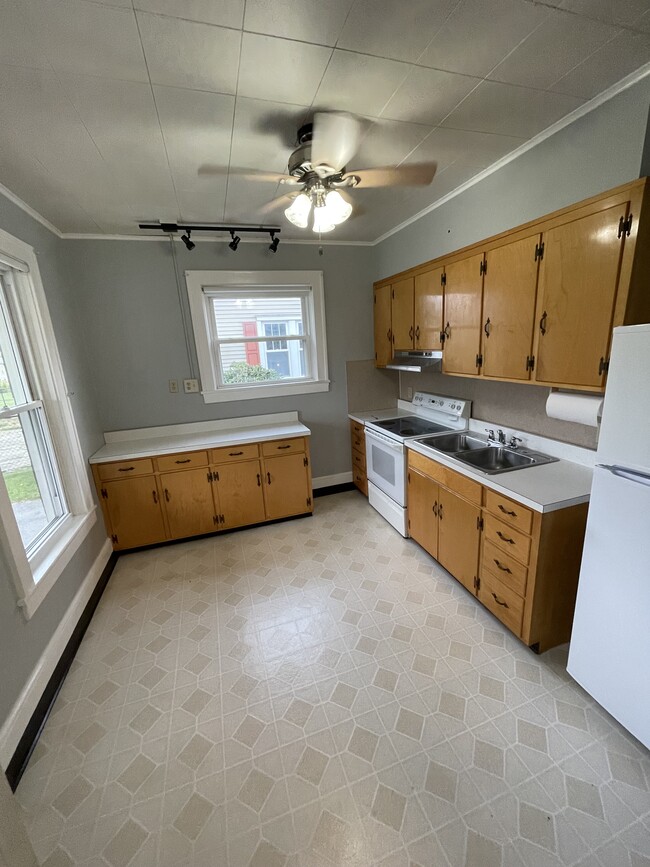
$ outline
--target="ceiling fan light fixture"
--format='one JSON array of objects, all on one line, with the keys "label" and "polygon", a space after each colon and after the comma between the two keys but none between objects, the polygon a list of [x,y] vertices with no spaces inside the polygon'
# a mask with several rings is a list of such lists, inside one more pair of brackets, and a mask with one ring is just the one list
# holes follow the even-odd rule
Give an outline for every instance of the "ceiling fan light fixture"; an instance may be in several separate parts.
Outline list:
[{"label": "ceiling fan light fixture", "polygon": [[300,228],[306,228],[308,224],[311,207],[311,201],[309,197],[306,193],[302,192],[295,198],[289,207],[285,209],[284,213],[288,220],[294,225]]},{"label": "ceiling fan light fixture", "polygon": [[336,224],[333,222],[326,206],[314,207],[313,226],[313,231],[316,233],[325,233],[333,230]]},{"label": "ceiling fan light fixture", "polygon": [[329,219],[336,225],[343,223],[349,218],[352,212],[352,205],[343,198],[340,193],[335,190],[330,190],[325,197],[325,206]]}]

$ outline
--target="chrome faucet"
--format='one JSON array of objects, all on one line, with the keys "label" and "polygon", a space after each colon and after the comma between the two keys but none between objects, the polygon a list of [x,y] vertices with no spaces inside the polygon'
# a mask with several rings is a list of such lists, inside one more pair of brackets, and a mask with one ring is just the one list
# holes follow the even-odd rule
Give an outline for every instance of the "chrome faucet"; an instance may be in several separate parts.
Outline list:
[{"label": "chrome faucet", "polygon": [[506,436],[503,430],[498,428],[497,432],[498,440],[501,445],[505,445],[506,443]]},{"label": "chrome faucet", "polygon": [[520,438],[513,435],[510,439],[509,444],[508,442],[508,447],[513,450],[517,450],[518,448],[518,444],[523,441]]},{"label": "chrome faucet", "polygon": [[488,440],[495,443],[496,439],[495,434],[493,429],[487,429],[488,428],[485,429],[488,434]]}]

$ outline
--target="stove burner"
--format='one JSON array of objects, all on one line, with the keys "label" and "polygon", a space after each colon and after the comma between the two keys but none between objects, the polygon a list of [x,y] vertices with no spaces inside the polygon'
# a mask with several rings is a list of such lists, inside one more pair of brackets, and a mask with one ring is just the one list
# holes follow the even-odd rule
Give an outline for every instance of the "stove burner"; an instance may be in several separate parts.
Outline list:
[{"label": "stove burner", "polygon": [[416,416],[407,416],[374,423],[375,426],[395,435],[396,437],[401,438],[412,437],[448,431],[451,429],[447,426],[438,424]]}]

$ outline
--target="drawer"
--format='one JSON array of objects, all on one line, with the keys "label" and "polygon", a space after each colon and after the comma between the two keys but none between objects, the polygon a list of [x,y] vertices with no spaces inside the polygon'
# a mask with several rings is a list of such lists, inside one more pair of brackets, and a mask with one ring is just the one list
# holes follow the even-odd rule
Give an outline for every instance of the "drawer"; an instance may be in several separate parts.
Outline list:
[{"label": "drawer", "polygon": [[524,602],[522,598],[496,578],[488,574],[482,576],[478,593],[478,599],[509,629],[516,635],[520,636],[522,627]]},{"label": "drawer", "polygon": [[255,459],[259,457],[259,448],[257,443],[241,445],[220,448],[211,450],[210,459],[210,463],[226,463],[251,459]]},{"label": "drawer", "polygon": [[525,596],[528,570],[523,565],[489,541],[484,538],[481,559],[481,576],[487,571],[519,595]]},{"label": "drawer", "polygon": [[208,455],[207,451],[198,451],[196,452],[191,452],[162,456],[156,459],[156,463],[158,471],[163,472],[179,469],[185,469],[204,466],[208,465]]},{"label": "drawer", "polygon": [[262,443],[262,455],[266,457],[305,451],[305,437],[295,438]]},{"label": "drawer", "polygon": [[531,545],[531,539],[484,511],[484,540],[490,542],[524,565],[528,565]]},{"label": "drawer", "polygon": [[145,475],[153,473],[153,463],[151,459],[145,459],[130,460],[124,461],[98,464],[97,472],[100,479],[105,480],[122,478],[126,478]]},{"label": "drawer", "polygon": [[533,517],[532,511],[518,503],[491,490],[486,488],[485,491],[485,508],[503,521],[518,529],[522,532],[527,534],[531,533]]},{"label": "drawer", "polygon": [[367,470],[366,465],[366,456],[357,450],[358,449],[352,448],[352,459],[353,467],[357,470],[361,472],[365,475]]},{"label": "drawer", "polygon": [[351,444],[353,449],[355,449],[365,456],[366,454],[365,433],[362,427],[360,434],[354,430],[351,430]]},{"label": "drawer", "polygon": [[408,454],[408,466],[422,473],[440,484],[449,490],[454,492],[476,505],[481,505],[481,499],[482,485],[444,466],[429,458],[409,449]]},{"label": "drawer", "polygon": [[368,496],[368,492],[367,479],[366,473],[361,471],[355,467],[353,469],[353,482],[358,489],[366,496]]},{"label": "drawer", "polygon": [[350,420],[350,424],[351,434],[353,437],[361,438],[361,440],[364,440],[365,434],[365,426],[361,423],[354,420]]}]

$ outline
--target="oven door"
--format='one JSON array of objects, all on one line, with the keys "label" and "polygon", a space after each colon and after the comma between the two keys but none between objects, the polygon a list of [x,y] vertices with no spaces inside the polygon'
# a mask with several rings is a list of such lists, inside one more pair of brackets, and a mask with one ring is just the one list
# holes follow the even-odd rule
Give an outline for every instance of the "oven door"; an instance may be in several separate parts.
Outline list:
[{"label": "oven door", "polygon": [[365,431],[367,470],[367,479],[385,493],[401,507],[405,507],[405,451],[403,444],[366,427]]}]

